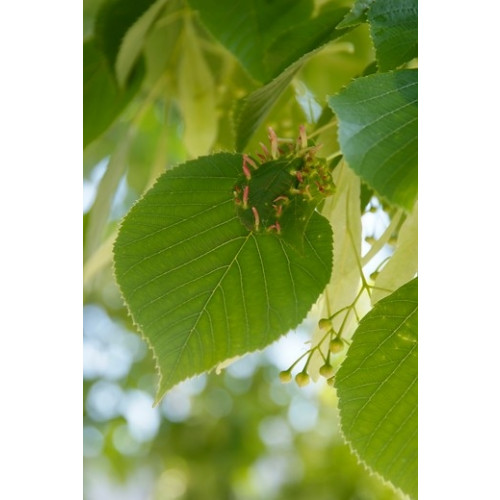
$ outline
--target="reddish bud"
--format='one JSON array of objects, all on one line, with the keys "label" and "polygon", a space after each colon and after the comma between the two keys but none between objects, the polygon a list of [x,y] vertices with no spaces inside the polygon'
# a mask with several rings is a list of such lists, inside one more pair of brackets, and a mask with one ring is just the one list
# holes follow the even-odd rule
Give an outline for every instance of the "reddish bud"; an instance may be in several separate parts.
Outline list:
[{"label": "reddish bud", "polygon": [[260,218],[258,212],[256,208],[252,206],[251,208],[254,216],[255,222],[255,229],[258,229],[260,224]]},{"label": "reddish bud", "polygon": [[244,187],[243,196],[243,207],[246,208],[247,208],[248,204],[249,194],[249,187],[248,185]]}]

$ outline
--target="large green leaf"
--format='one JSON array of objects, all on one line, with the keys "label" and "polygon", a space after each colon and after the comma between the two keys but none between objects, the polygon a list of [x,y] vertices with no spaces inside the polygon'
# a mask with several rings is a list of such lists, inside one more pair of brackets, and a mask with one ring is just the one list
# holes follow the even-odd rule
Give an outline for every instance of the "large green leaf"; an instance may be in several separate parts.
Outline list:
[{"label": "large green leaf", "polygon": [[[114,256],[116,277],[134,320],[153,349],[160,374],[157,401],[173,386],[181,380],[210,369],[222,361],[264,347],[300,323],[330,278],[332,262],[332,233],[328,221],[316,212],[312,213],[304,230],[302,250],[289,243],[288,239],[274,231],[266,231],[266,208],[281,182],[289,190],[289,183],[283,175],[283,161],[265,162],[256,173],[253,169],[252,180],[266,183],[267,190],[254,190],[255,184],[250,184],[249,204],[260,206],[261,226],[249,228],[241,203],[236,203],[235,194],[242,179],[243,155],[220,153],[188,162],[162,175],[154,186],[131,210],[122,223],[114,249]],[[276,176],[267,176],[266,169],[276,172]],[[289,169],[296,166],[293,159]]]},{"label": "large green leaf", "polygon": [[375,190],[391,202],[411,211],[417,196],[418,182],[417,153],[418,113],[418,69],[371,75],[355,80],[337,95],[329,98],[329,104],[338,117],[339,123],[339,142],[343,153],[350,167]]},{"label": "large green leaf", "polygon": [[190,4],[199,11],[202,22],[208,29],[227,49],[233,53],[252,76],[260,81],[266,82],[273,78],[279,72],[267,64],[265,58],[268,48],[275,39],[292,26],[299,24],[310,17],[313,9],[313,1],[306,0],[189,0]]},{"label": "large green leaf", "polygon": [[379,70],[384,71],[393,69],[418,56],[418,0],[376,0],[370,7],[368,11],[368,19],[372,37],[375,46]]},{"label": "large green leaf", "polygon": [[337,374],[335,385],[337,389],[342,429],[346,439],[364,463],[413,498],[417,498],[418,454],[418,384],[418,279],[415,278],[384,299],[380,300],[361,321],[354,335],[346,358]]},{"label": "large green leaf", "polygon": [[[342,18],[346,11],[345,9],[327,10],[321,22],[313,21],[306,23],[308,27],[306,36],[299,31],[291,31],[284,35],[283,43],[287,37],[292,45],[292,49],[288,55],[288,48],[286,44],[278,44],[274,46],[267,56],[273,58],[278,68],[282,69],[283,64],[298,58],[287,67],[273,80],[244,98],[239,102],[235,111],[236,145],[237,151],[242,151],[259,126],[264,120],[275,104],[302,66],[328,42],[340,37],[348,31],[335,31],[335,26]],[[311,32],[322,28],[313,36]]]},{"label": "large green leaf", "polygon": [[83,48],[83,141],[84,147],[95,139],[107,129],[136,93],[140,86],[145,71],[142,66],[137,68],[133,75],[131,85],[125,89],[119,88],[102,52],[96,45],[94,40],[90,39],[84,43]]}]

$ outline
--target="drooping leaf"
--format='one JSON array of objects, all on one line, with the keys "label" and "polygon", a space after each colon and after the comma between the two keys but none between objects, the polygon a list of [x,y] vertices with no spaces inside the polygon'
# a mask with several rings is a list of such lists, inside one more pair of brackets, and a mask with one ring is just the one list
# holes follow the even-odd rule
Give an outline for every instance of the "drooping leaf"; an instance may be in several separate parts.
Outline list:
[{"label": "drooping leaf", "polygon": [[114,74],[116,60],[123,40],[127,32],[132,26],[155,2],[155,0],[106,0],[101,6],[96,16],[94,34],[96,43],[104,55],[111,71]]},{"label": "drooping leaf", "polygon": [[200,156],[208,153],[217,135],[216,92],[214,79],[209,66],[205,60],[199,44],[199,40],[190,21],[186,21],[178,72],[178,89],[179,101],[184,120],[184,141],[186,148],[192,157]]},{"label": "drooping leaf", "polygon": [[118,82],[120,86],[125,86],[129,76],[133,68],[136,63],[143,48],[146,36],[157,18],[166,4],[167,0],[158,0],[148,7],[128,30],[124,35],[117,54],[114,68]]},{"label": "drooping leaf", "polygon": [[[157,401],[175,384],[186,378],[210,369],[222,361],[266,346],[300,323],[330,278],[332,259],[332,233],[328,221],[316,212],[312,213],[304,229],[302,251],[291,245],[279,232],[270,211],[266,214],[266,208],[272,203],[276,188],[283,180],[283,160],[274,160],[262,164],[257,172],[267,169],[276,172],[277,178],[266,178],[267,191],[259,193],[255,184],[248,184],[242,170],[243,155],[221,153],[188,162],[162,175],[153,187],[132,209],[123,221],[114,249],[114,260],[116,277],[134,320],[153,349],[160,374]],[[293,207],[294,196],[301,197],[305,194],[293,194],[287,186],[285,193]],[[287,208],[285,199],[274,202],[284,206],[279,210],[284,217]],[[291,161],[288,178],[298,180],[291,169],[296,167]],[[261,208],[260,221],[255,217],[254,206]],[[261,182],[253,169],[257,184]],[[283,220],[282,231],[287,231]]]},{"label": "drooping leaf", "polygon": [[84,43],[83,48],[83,141],[84,147],[104,132],[113,122],[138,91],[144,74],[143,66],[137,67],[133,74],[132,81],[126,89],[119,88],[113,75],[110,70],[103,54],[96,45],[94,40],[90,39]]},{"label": "drooping leaf", "polygon": [[371,299],[373,305],[384,297],[391,293],[414,277],[418,268],[418,208],[416,203],[413,210],[401,227],[397,242],[396,250],[387,263],[382,269],[376,279],[374,285],[376,287],[373,291]]},{"label": "drooping leaf", "polygon": [[[306,62],[323,47],[324,38],[315,39],[320,45],[316,45],[314,49],[304,54],[292,63],[270,82],[244,98],[238,103],[235,112],[236,146],[237,151],[242,151],[245,146],[253,135],[292,80],[293,78]],[[341,19],[345,9],[339,9],[329,14],[328,20],[332,23],[331,28],[328,28],[328,42],[343,35],[345,31],[334,31],[335,23]],[[294,52],[294,57],[299,53]]]},{"label": "drooping leaf", "polygon": [[346,16],[338,26],[338,28],[354,27],[366,21],[368,16],[366,16],[368,9],[374,0],[355,0],[353,6]]},{"label": "drooping leaf", "polygon": [[417,196],[418,170],[417,166],[418,100],[418,70],[414,69],[372,75],[356,79],[337,95],[329,98],[329,103],[339,120],[339,140],[342,151],[350,167],[381,195],[390,201],[408,210],[412,208]]},{"label": "drooping leaf", "polygon": [[418,0],[376,0],[370,7],[368,11],[368,18],[370,29],[376,52],[379,69],[383,71],[393,69],[418,56]]},{"label": "drooping leaf", "polygon": [[417,383],[418,367],[418,279],[415,278],[392,294],[379,301],[361,321],[354,335],[345,360],[337,373],[335,385],[337,389],[342,430],[346,439],[363,462],[395,486],[413,498],[417,498],[418,450],[417,440],[418,430],[418,387]]},{"label": "drooping leaf", "polygon": [[228,50],[232,52],[251,75],[259,81],[266,82],[270,80],[279,73],[266,63],[265,59],[266,53],[271,43],[292,26],[299,24],[310,17],[313,9],[313,2],[309,0],[275,0],[270,2],[265,0],[188,0],[192,7],[199,12],[202,22],[208,29]]}]

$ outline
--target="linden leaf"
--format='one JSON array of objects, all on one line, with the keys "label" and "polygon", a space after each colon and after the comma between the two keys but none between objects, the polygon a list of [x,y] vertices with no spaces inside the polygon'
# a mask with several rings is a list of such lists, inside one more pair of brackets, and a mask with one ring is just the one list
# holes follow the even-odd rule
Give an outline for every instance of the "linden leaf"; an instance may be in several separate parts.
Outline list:
[{"label": "linden leaf", "polygon": [[371,75],[356,79],[337,95],[329,98],[329,103],[339,120],[339,141],[342,152],[350,167],[368,184],[389,201],[410,211],[417,197],[418,185],[417,147],[418,117],[418,70],[411,69]]},{"label": "linden leaf", "polygon": [[345,360],[337,373],[335,385],[337,389],[342,429],[346,439],[364,463],[411,497],[417,499],[418,459],[418,353],[418,279],[415,278],[388,296],[380,300],[361,321],[354,335]]},{"label": "linden leaf", "polygon": [[[332,233],[328,221],[314,210],[306,222],[303,234],[303,251],[296,249],[275,229],[264,228],[264,212],[260,226],[254,223],[250,230],[242,219],[243,188],[238,192],[235,188],[248,180],[242,173],[244,155],[220,153],[191,161],[163,174],[156,183],[132,209],[123,221],[114,248],[114,261],[116,278],[133,318],[154,351],[160,375],[157,397],[157,403],[168,389],[184,379],[211,369],[224,360],[263,348],[300,323],[329,280],[332,266]],[[254,193],[247,191],[246,200],[249,214],[257,203]],[[279,170],[276,162],[263,162],[259,169]],[[275,194],[275,182],[268,178],[266,182],[269,193]],[[261,198],[260,204],[269,203],[270,195]],[[295,189],[302,184],[295,176]],[[280,190],[292,200],[294,195]]]}]

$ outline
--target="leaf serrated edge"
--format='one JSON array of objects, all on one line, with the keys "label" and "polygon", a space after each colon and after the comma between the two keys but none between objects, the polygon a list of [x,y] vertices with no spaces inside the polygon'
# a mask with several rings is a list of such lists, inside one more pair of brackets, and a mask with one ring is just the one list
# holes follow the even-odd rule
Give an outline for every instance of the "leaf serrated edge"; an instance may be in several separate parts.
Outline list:
[{"label": "leaf serrated edge", "polygon": [[[394,491],[401,496],[401,498],[412,500],[412,498],[409,494],[404,492],[401,488],[395,485],[389,480],[384,477],[378,472],[376,471],[362,459],[350,440],[346,437],[343,426],[343,417],[342,419],[340,404],[337,404],[337,409],[340,435],[349,448],[351,452],[356,458],[358,462],[367,472],[376,477],[382,484],[387,485]],[[335,378],[334,388],[338,402],[340,403],[340,399],[337,394],[336,380]],[[349,353],[350,345],[345,354],[345,356],[342,362],[343,364]],[[398,290],[412,281],[411,279],[410,281],[401,286]],[[389,295],[380,300],[383,300],[391,296]],[[418,301],[416,309],[418,311]],[[374,305],[371,310],[373,309]]]},{"label": "leaf serrated edge", "polygon": [[125,216],[119,221],[114,242],[112,248],[112,275],[114,280],[118,287],[121,298],[127,310],[127,314],[131,319],[134,326],[151,351],[153,358],[156,372],[158,376],[158,380],[155,389],[155,395],[153,407],[157,407],[162,398],[158,398],[159,389],[163,376],[159,362],[159,358],[153,345],[133,316],[128,302],[126,299],[120,283],[117,278],[115,258],[115,249],[117,240],[123,225],[129,213],[138,203],[142,201],[146,194],[154,187],[165,172],[163,174],[158,176],[154,183],[146,190],[140,196],[132,205]]},{"label": "leaf serrated edge", "polygon": [[[384,485],[389,487],[402,498],[411,500],[411,497],[398,487],[389,480],[384,477],[376,471],[361,458],[359,454],[353,446],[350,440],[346,436],[344,432],[343,425],[343,420],[341,417],[341,413],[340,409],[337,404],[338,419],[339,425],[339,432],[344,442],[347,444],[352,455],[356,458],[358,465],[362,466],[365,471],[369,473],[370,476],[376,477],[378,481]],[[335,392],[337,389],[335,386]]]},{"label": "leaf serrated edge", "polygon": [[[153,184],[146,190],[141,195],[132,205],[125,216],[121,219],[116,230],[116,236],[112,248],[112,273],[114,280],[118,287],[121,297],[134,326],[151,350],[153,357],[156,371],[158,375],[158,380],[156,386],[156,393],[153,405],[154,408],[159,404],[167,392],[183,382],[199,375],[211,372],[219,366],[233,358],[228,358],[214,363],[210,368],[201,370],[177,382],[167,389],[161,392],[162,383],[164,376],[160,366],[159,358],[152,343],[143,330],[140,324],[136,322],[117,277],[115,259],[115,251],[116,243],[122,229],[124,223],[130,213],[156,185],[165,174],[172,171],[176,168],[191,162],[204,158],[212,158],[214,154],[197,157],[195,160],[189,160],[175,165],[157,177]],[[255,352],[261,352],[290,332],[296,330],[307,317],[321,296],[324,291],[324,289],[319,293],[317,298],[298,320],[296,326],[284,332],[280,335],[272,342],[262,347],[244,353],[237,356],[242,357]],[[330,257],[330,275],[327,280],[327,285],[331,277],[333,271],[334,249],[333,238],[334,236],[330,221],[316,210],[317,215],[323,218],[328,225],[332,239],[332,251]],[[225,151],[218,154],[228,154],[242,156],[240,152],[229,152]],[[282,242],[293,251],[296,251],[293,247],[285,241]],[[253,235],[255,240],[255,235],[253,231],[249,231],[247,239]],[[309,245],[314,249],[313,245],[306,236]]]},{"label": "leaf serrated edge", "polygon": [[[340,121],[337,113],[333,107],[331,101],[337,97],[348,87],[353,83],[356,82],[379,75],[383,75],[399,73],[402,71],[417,71],[417,86],[418,84],[418,68],[397,68],[387,71],[374,73],[367,75],[358,77],[354,77],[347,83],[335,94],[326,96],[326,101],[331,110],[337,118],[339,123],[337,130],[337,141],[340,147]],[[400,208],[408,215],[410,214],[413,208],[414,204],[418,202],[418,184],[417,187],[417,194],[415,198],[408,206],[400,203],[389,200],[386,195],[381,194],[373,185],[353,169],[357,176],[373,190],[377,196],[378,199],[387,203],[388,205]],[[351,168],[348,161],[343,154],[343,158],[347,165]]]},{"label": "leaf serrated edge", "polygon": [[[158,378],[155,390],[155,395],[153,407],[157,407],[163,398],[166,392],[160,393],[161,385],[163,378],[163,374],[159,362],[159,358],[153,345],[149,338],[147,337],[139,323],[137,323],[131,311],[130,305],[126,299],[121,286],[117,278],[115,263],[115,251],[116,243],[122,229],[124,223],[130,213],[158,183],[163,175],[193,160],[189,160],[174,165],[170,168],[166,170],[160,175],[154,181],[134,202],[125,215],[121,219],[117,226],[115,239],[112,248],[112,275],[114,280],[118,287],[121,298],[127,310],[127,314],[131,319],[134,326],[151,351],[153,358]],[[172,388],[184,381],[192,378],[203,373],[211,371],[215,366],[208,370],[203,370],[175,384]],[[204,158],[214,156],[212,155],[204,155],[196,159]],[[233,154],[240,154],[238,153],[230,153]]]}]

